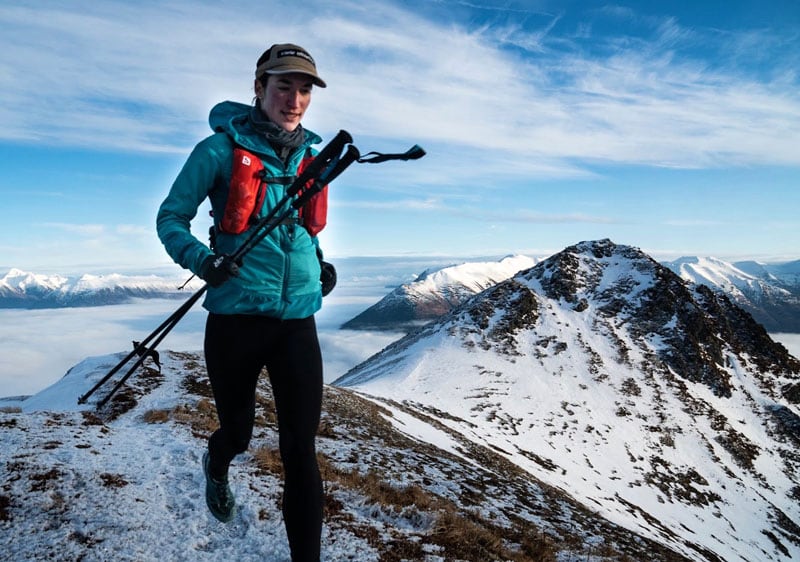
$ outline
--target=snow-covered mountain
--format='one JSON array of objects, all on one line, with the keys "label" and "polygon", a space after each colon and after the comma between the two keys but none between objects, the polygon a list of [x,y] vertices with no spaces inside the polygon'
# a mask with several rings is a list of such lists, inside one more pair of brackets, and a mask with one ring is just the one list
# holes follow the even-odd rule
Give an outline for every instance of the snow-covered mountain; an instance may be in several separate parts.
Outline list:
[{"label": "snow-covered mountain", "polygon": [[[530,268],[540,260],[524,256],[512,256],[497,262],[468,262],[422,272],[414,281],[399,286],[374,305],[342,325],[348,329],[410,331],[431,320],[442,316],[474,295],[524,269]],[[662,263],[688,282],[703,284],[725,293],[772,333],[787,332],[800,333],[800,261],[778,264],[764,264],[756,262],[742,262],[730,263],[711,257],[686,257]]]},{"label": "snow-covered mountain", "polygon": [[[201,354],[161,351],[162,374],[148,363],[102,410],[94,407],[109,389],[103,386],[86,406],[76,403],[124,354],[90,358],[75,366],[56,384],[25,400],[0,400],[0,545],[4,560],[107,561],[201,561],[286,562],[290,557],[280,514],[281,480],[276,417],[269,385],[262,379],[257,406],[256,426],[250,452],[237,458],[231,469],[232,487],[238,503],[238,515],[227,526],[212,519],[205,506],[200,458],[216,418]],[[569,560],[674,562],[691,560],[608,520],[512,464],[491,447],[483,446],[447,427],[448,421],[434,408],[410,407],[389,399],[369,399],[345,389],[325,387],[318,449],[326,496],[322,552],[326,562],[428,561],[486,561],[552,562]]]},{"label": "snow-covered mountain", "polygon": [[[472,296],[536,264],[540,259],[515,254],[498,261],[468,262],[425,270],[412,281],[395,288],[378,302],[343,324],[343,329],[409,331],[445,314]],[[773,333],[786,332],[800,333],[800,260],[782,264],[765,264],[751,261],[730,263],[711,257],[686,257],[662,263],[687,281],[703,284],[724,292]],[[43,308],[106,305],[124,303],[133,298],[183,298],[203,284],[196,277],[182,290],[178,289],[186,280],[188,274],[182,272],[174,276],[109,274],[101,275],[84,274],[80,276],[46,275],[11,269],[0,280],[0,308]]]},{"label": "snow-covered mountain", "polygon": [[734,266],[740,270],[753,276],[787,288],[791,291],[796,294],[800,291],[800,260],[777,264],[769,264],[753,261],[746,261],[734,262]]},{"label": "snow-covered mountain", "polygon": [[687,285],[672,271],[635,248],[602,240],[575,245],[475,296],[445,316],[402,338],[333,383],[379,399],[392,400],[499,454],[529,474],[614,523],[695,561],[771,561],[800,559],[800,361],[770,339],[764,328],[723,294],[702,285]]},{"label": "snow-covered mountain", "polygon": [[396,288],[377,303],[341,326],[347,329],[388,329],[400,331],[413,329],[448,312],[470,297],[497,283],[507,279],[522,270],[532,267],[538,261],[533,258],[521,255],[507,256],[500,261],[482,262],[468,262],[424,271],[412,282]]},{"label": "snow-covered mountain", "polygon": [[0,280],[0,308],[43,308],[85,306],[96,306],[122,303],[134,298],[181,298],[202,285],[202,281],[195,278],[182,290],[177,289],[186,281],[188,275],[183,273],[181,277],[166,277],[154,275],[124,275],[118,274],[98,275],[86,274],[76,277],[36,274],[12,268]]},{"label": "snow-covered mountain", "polygon": [[713,258],[685,257],[664,264],[685,280],[695,283],[703,284],[725,293],[737,304],[746,310],[770,332],[800,332],[800,261],[777,265],[762,264],[755,261],[730,263]]}]

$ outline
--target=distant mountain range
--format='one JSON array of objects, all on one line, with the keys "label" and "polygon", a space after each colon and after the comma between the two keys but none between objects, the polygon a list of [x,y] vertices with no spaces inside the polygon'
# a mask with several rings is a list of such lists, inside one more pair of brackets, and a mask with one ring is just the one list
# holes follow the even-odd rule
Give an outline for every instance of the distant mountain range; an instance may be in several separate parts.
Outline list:
[{"label": "distant mountain range", "polygon": [[713,258],[684,257],[664,264],[684,279],[691,282],[706,285],[727,295],[738,305],[745,309],[770,332],[800,332],[800,260],[779,264],[765,264],[749,261],[729,263]]},{"label": "distant mountain range", "polygon": [[[498,261],[466,262],[424,270],[414,281],[398,286],[379,301],[342,325],[345,329],[409,331],[443,315],[474,295],[535,265],[542,260],[522,255],[513,255]],[[725,294],[749,313],[770,332],[800,333],[800,260],[778,264],[767,264],[750,261],[730,263],[711,257],[683,257],[677,260],[662,263],[686,281],[706,285]],[[0,279],[0,308],[44,308],[106,305],[124,303],[133,298],[182,298],[202,285],[202,281],[196,278],[184,290],[177,290],[187,277],[165,277],[154,275],[85,275],[73,277],[57,275],[43,275],[12,269]]]},{"label": "distant mountain range", "polygon": [[[675,272],[634,248],[602,240],[575,245],[466,300],[462,305],[390,345],[332,383],[374,398],[403,405],[480,445],[490,448],[553,488],[563,490],[590,510],[698,562],[800,560],[800,363],[727,295],[703,285],[687,284]],[[720,272],[720,263],[708,264],[708,271]]]},{"label": "distant mountain range", "polygon": [[[344,324],[343,328],[361,330],[379,329],[409,331],[452,310],[472,296],[534,265],[538,260],[523,256],[512,256],[497,262],[468,262],[423,272],[413,281],[396,288],[381,300]],[[723,293],[748,312],[770,332],[800,332],[800,260],[782,264],[763,264],[755,262],[728,263],[714,258],[686,257],[662,264],[689,282],[702,284]]]},{"label": "distant mountain range", "polygon": [[133,298],[183,298],[193,290],[201,286],[202,281],[195,279],[182,290],[177,289],[187,280],[188,274],[181,277],[165,277],[154,275],[140,275],[136,276],[115,274],[101,275],[86,274],[75,277],[36,274],[12,268],[0,280],[0,308],[49,308],[110,305],[124,303]]}]

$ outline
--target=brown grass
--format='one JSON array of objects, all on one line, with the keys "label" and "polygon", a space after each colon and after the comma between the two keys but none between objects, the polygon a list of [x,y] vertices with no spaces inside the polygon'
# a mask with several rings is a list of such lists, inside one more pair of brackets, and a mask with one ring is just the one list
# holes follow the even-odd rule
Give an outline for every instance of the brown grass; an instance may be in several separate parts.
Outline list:
[{"label": "brown grass", "polygon": [[99,475],[105,487],[114,488],[120,488],[125,486],[130,483],[122,477],[122,476],[118,474],[107,473],[103,473]]},{"label": "brown grass", "polygon": [[[358,463],[359,453],[355,451],[348,460],[337,461],[320,452],[318,460],[325,487],[325,517],[329,524],[343,527],[360,537],[378,550],[381,562],[400,562],[404,560],[421,560],[431,554],[440,556],[445,560],[531,562],[555,562],[559,546],[586,554],[586,544],[567,545],[563,538],[558,541],[527,521],[508,513],[506,518],[496,520],[480,515],[482,486],[465,486],[472,494],[459,500],[439,496],[427,488],[434,483],[428,477],[415,482],[413,475],[406,484],[392,484],[393,477],[381,467],[365,469],[365,465],[375,464],[372,455]],[[374,403],[342,391],[326,388],[322,418],[318,434],[324,440],[350,439],[375,441],[368,447],[379,446],[391,449],[402,473],[412,475],[405,454],[408,450],[426,451],[421,457],[438,454],[396,432],[387,418],[392,412]],[[196,404],[185,403],[168,410],[150,410],[143,415],[146,423],[163,423],[173,421],[189,426],[196,437],[206,438],[218,427],[215,408],[203,376],[196,376],[186,385],[198,394]],[[411,524],[380,530],[368,522],[360,521],[349,509],[343,491],[355,493],[362,498],[359,503],[378,510],[388,517],[407,520]],[[273,440],[268,444],[256,437],[251,451],[255,468],[261,474],[282,478],[283,470],[280,454]],[[265,427],[271,436],[277,431],[274,404],[266,373],[262,373],[256,399],[256,427]],[[522,469],[504,462],[499,473],[514,473]],[[476,449],[472,453],[481,461],[488,453]],[[600,555],[599,546],[588,550],[593,557]],[[457,501],[476,506],[475,510],[457,505]],[[258,518],[268,518],[268,512],[262,509]],[[614,552],[609,546],[602,554]],[[115,481],[109,480],[107,485],[113,486]]]},{"label": "brown grass", "polygon": [[159,409],[146,411],[143,415],[143,420],[147,423],[164,423],[169,420],[188,425],[192,430],[194,437],[206,439],[218,426],[215,407],[209,399],[201,397],[195,405],[181,404],[170,410]]},{"label": "brown grass", "polygon": [[259,470],[264,473],[278,475],[283,475],[283,469],[280,454],[278,450],[270,447],[260,447],[254,450],[253,454],[256,465]]},{"label": "brown grass", "polygon": [[551,539],[534,528],[527,529],[519,540],[519,550],[508,548],[506,541],[516,533],[485,520],[476,514],[466,513],[459,513],[455,505],[447,505],[439,513],[429,540],[442,548],[446,559],[456,559],[473,561],[500,560],[515,562],[555,562],[558,550]]},{"label": "brown grass", "polygon": [[161,409],[159,410],[150,410],[144,413],[142,417],[143,421],[150,424],[163,423],[167,422],[170,418],[170,410]]},{"label": "brown grass", "polygon": [[[422,486],[415,484],[395,486],[386,481],[382,475],[372,469],[363,474],[355,470],[340,470],[323,455],[319,453],[318,457],[322,476],[329,488],[337,486],[360,493],[366,497],[369,503],[376,505],[387,511],[407,514],[411,510],[428,517],[434,521],[429,531],[424,534],[424,542],[437,545],[447,560],[456,559],[473,561],[504,560],[515,562],[555,562],[557,552],[550,538],[533,528],[519,537],[519,550],[513,550],[506,546],[506,540],[512,532],[485,520],[476,514],[461,514],[454,503],[428,491]],[[391,562],[406,559],[418,559],[422,556],[420,541],[409,538],[398,538],[387,543],[385,539],[367,534],[366,539],[381,550],[381,562]],[[277,471],[281,471],[279,456],[275,450],[270,458],[277,458]],[[336,501],[327,501],[326,505],[337,505]]]}]

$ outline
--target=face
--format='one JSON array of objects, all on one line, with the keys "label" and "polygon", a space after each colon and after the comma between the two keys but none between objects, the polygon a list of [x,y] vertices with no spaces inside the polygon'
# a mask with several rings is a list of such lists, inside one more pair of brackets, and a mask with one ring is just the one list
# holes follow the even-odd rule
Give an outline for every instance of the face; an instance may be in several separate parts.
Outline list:
[{"label": "face", "polygon": [[259,107],[273,123],[278,125],[288,132],[294,131],[300,123],[310,102],[313,83],[309,76],[299,73],[293,73],[282,75],[273,75],[269,77],[266,87],[263,87],[260,81],[256,79],[255,86],[256,95],[259,99]]}]

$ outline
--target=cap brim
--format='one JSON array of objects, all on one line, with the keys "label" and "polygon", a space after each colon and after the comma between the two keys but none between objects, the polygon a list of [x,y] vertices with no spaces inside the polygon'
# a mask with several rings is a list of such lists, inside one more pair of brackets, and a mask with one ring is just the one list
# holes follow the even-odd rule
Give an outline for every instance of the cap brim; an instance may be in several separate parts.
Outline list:
[{"label": "cap brim", "polygon": [[280,70],[270,69],[265,72],[265,74],[274,75],[297,74],[302,74],[310,77],[315,85],[322,88],[326,88],[327,84],[323,80],[317,76],[303,70],[294,69],[290,69]]}]

